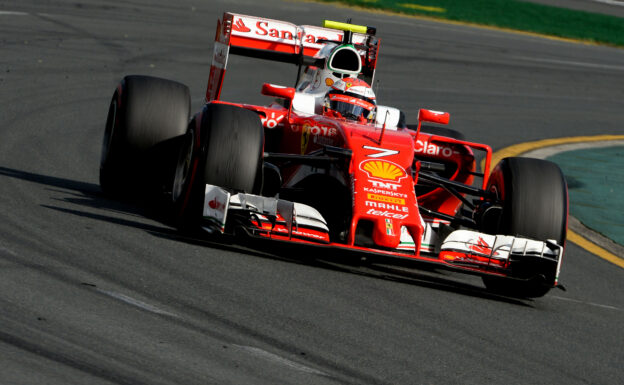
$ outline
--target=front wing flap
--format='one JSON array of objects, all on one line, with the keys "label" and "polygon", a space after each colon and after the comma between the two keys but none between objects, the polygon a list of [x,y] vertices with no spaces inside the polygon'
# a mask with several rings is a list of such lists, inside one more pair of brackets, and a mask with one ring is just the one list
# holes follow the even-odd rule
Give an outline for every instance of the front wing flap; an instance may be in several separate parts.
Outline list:
[{"label": "front wing flap", "polygon": [[[427,223],[423,238],[423,249],[414,251],[414,243],[407,238],[395,249],[376,249],[368,247],[331,243],[327,223],[320,213],[313,207],[299,203],[274,198],[242,193],[233,195],[219,186],[206,185],[204,203],[202,228],[210,233],[226,231],[226,220],[244,228],[246,234],[276,240],[328,246],[338,249],[348,249],[354,251],[436,264],[474,274],[499,276],[528,280],[540,276],[547,282],[556,287],[564,248],[553,241],[542,241],[506,235],[492,235],[469,230],[454,230],[440,242],[432,234],[436,233],[436,224]],[[433,240],[439,244],[426,247]]]}]

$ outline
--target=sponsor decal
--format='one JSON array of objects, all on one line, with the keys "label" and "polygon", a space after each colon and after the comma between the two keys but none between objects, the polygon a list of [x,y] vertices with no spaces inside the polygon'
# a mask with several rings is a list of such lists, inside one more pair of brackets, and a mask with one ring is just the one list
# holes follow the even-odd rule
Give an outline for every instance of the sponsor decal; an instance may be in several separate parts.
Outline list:
[{"label": "sponsor decal", "polygon": [[374,186],[372,187],[378,188],[395,191],[401,186],[400,184],[388,183],[377,181],[371,180],[369,181]]},{"label": "sponsor decal", "polygon": [[[300,229],[292,229],[292,235],[310,238],[313,238],[321,240],[328,240],[328,237],[326,233],[315,233],[307,231]],[[278,225],[270,229],[272,232],[276,233],[289,234],[288,229],[281,225]]]},{"label": "sponsor decal", "polygon": [[285,116],[285,114],[277,115],[276,116],[276,112],[272,112],[270,117],[268,116],[261,118],[261,121],[264,126],[265,127],[271,129],[276,127],[281,121]]},{"label": "sponsor decal", "polygon": [[478,253],[486,254],[490,255],[491,249],[485,240],[481,237],[480,236],[475,244],[470,244],[469,249]]},{"label": "sponsor decal", "polygon": [[206,185],[205,188],[204,195],[203,218],[223,232],[229,203],[230,194],[226,191],[216,186]]},{"label": "sponsor decal", "polygon": [[[330,140],[338,134],[337,128],[333,127],[318,125],[313,121],[309,122],[306,122],[301,125],[293,125],[291,129],[295,132],[301,131],[301,154],[305,154],[311,138],[322,137],[326,138]],[[322,142],[322,140],[318,141],[315,138],[314,142],[317,143]]]},{"label": "sponsor decal", "polygon": [[397,182],[408,176],[403,168],[396,164],[385,160],[369,159],[360,163],[359,167],[363,171],[371,178],[386,180]]},{"label": "sponsor decal", "polygon": [[364,149],[373,150],[378,152],[365,155],[368,157],[378,158],[379,157],[384,157],[399,154],[399,152],[400,151],[381,148],[370,146],[363,146]]},{"label": "sponsor decal", "polygon": [[243,33],[247,33],[251,31],[251,29],[246,26],[241,18],[240,18],[233,24],[232,28],[234,32],[235,31]]},{"label": "sponsor decal", "polygon": [[449,147],[443,146],[439,146],[435,144],[425,141],[417,140],[414,149],[415,153],[419,153],[423,154],[430,155],[442,156],[448,158],[454,155],[459,153],[458,152]]},{"label": "sponsor decal", "polygon": [[407,198],[409,196],[406,194],[402,193],[393,191],[389,191],[381,189],[365,187],[363,187],[363,191],[368,193],[377,194],[381,194],[386,196],[393,197]]},{"label": "sponsor decal", "polygon": [[366,109],[370,111],[375,107],[373,104],[361,99],[346,95],[340,94],[329,94],[329,100],[334,101],[342,102],[355,105]]},{"label": "sponsor decal", "polygon": [[386,234],[390,236],[394,236],[395,235],[394,233],[393,224],[391,219],[386,218],[385,220],[386,226]]},{"label": "sponsor decal", "polygon": [[215,41],[214,46],[212,66],[213,65],[218,68],[223,69],[227,68],[228,50],[229,49],[228,45]]},{"label": "sponsor decal", "polygon": [[388,203],[383,202],[369,201],[365,201],[365,206],[370,207],[378,208],[388,210],[392,210],[392,211],[408,213],[409,211],[408,207],[406,206]]},{"label": "sponsor decal", "polygon": [[337,135],[338,131],[336,127],[332,127],[320,125],[318,125],[313,121],[309,122],[306,122],[302,124],[298,124],[292,125],[293,132],[306,131],[304,130],[308,129],[311,135],[319,136],[333,137]]},{"label": "sponsor decal", "polygon": [[294,24],[280,22],[272,20],[266,20],[254,18],[245,18],[245,20],[239,17],[233,22],[232,31],[239,35],[254,35],[264,40],[282,41],[287,40],[291,40],[293,44],[298,40],[308,44],[315,44],[319,40],[342,40],[342,34],[322,31],[332,36],[324,36],[311,33],[305,33],[303,29],[297,28]]},{"label": "sponsor decal", "polygon": [[387,211],[382,211],[373,209],[369,209],[365,214],[379,216],[386,218],[397,219],[404,219],[408,217],[408,214],[403,214],[395,213]]},{"label": "sponsor decal", "polygon": [[469,249],[472,251],[483,254],[488,255],[492,254],[490,255],[493,257],[498,256],[500,252],[494,251],[496,252],[492,253],[492,249],[485,240],[481,237],[479,237],[475,244],[474,239],[473,239],[468,242],[470,242]]},{"label": "sponsor decal", "polygon": [[356,94],[361,95],[370,99],[375,99],[374,93],[367,83],[359,79],[355,79],[349,78],[351,81],[346,82],[342,80],[338,80],[333,86],[333,88],[339,90],[344,91],[348,91]]},{"label": "sponsor decal", "polygon": [[334,80],[330,78],[326,78],[325,81],[326,86],[330,87],[334,84]]},{"label": "sponsor decal", "polygon": [[308,124],[304,124],[302,129],[301,136],[301,154],[304,155],[306,151],[309,143],[310,135],[310,127]]},{"label": "sponsor decal", "polygon": [[209,207],[214,210],[218,210],[221,211],[225,209],[225,202],[219,201],[216,196],[214,199],[209,201],[208,204]]},{"label": "sponsor decal", "polygon": [[405,205],[405,199],[399,198],[390,197],[382,195],[368,193],[367,195],[367,199],[386,203],[390,203],[394,204]]}]

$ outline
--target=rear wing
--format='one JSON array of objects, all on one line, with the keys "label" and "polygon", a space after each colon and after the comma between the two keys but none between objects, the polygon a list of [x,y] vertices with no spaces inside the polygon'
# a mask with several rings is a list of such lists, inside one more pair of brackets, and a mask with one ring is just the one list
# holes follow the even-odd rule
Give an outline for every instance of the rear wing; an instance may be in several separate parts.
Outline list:
[{"label": "rear wing", "polygon": [[[270,19],[225,12],[222,19],[218,20],[211,66],[206,93],[206,102],[219,99],[227,66],[228,56],[232,54],[302,65],[312,65],[323,67],[325,58],[314,57],[327,42],[342,42],[344,34],[343,30],[306,25],[298,26],[292,23]],[[379,41],[374,35],[374,29],[368,29],[366,33],[352,32],[352,41],[362,60],[362,69],[361,73],[371,84],[373,79],[376,66]]]}]

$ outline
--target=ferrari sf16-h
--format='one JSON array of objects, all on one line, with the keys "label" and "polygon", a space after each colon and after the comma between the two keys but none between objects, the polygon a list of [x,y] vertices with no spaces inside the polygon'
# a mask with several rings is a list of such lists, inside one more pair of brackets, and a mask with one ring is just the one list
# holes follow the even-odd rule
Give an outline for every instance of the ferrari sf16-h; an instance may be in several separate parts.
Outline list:
[{"label": "ferrari sf16-h", "polygon": [[[401,109],[378,104],[372,87],[380,47],[375,28],[327,21],[323,27],[290,23],[259,17],[227,13],[218,21],[204,107],[191,117],[189,88],[175,81],[137,75],[124,77],[114,92],[107,117],[100,169],[100,185],[106,193],[124,195],[142,185],[169,197],[176,226],[182,230],[198,229],[211,235],[233,234],[330,250],[324,256],[350,252],[386,257],[390,260],[424,262],[440,267],[480,275],[489,291],[519,297],[540,297],[557,285],[567,228],[567,187],[559,167],[548,161],[517,157],[505,158],[491,170],[491,147],[464,140],[462,133],[443,126],[449,122],[449,113],[420,108],[415,124],[408,124]],[[223,101],[220,97],[230,54],[291,64],[297,68],[294,87],[265,83],[259,92],[271,98],[265,106]]]}]

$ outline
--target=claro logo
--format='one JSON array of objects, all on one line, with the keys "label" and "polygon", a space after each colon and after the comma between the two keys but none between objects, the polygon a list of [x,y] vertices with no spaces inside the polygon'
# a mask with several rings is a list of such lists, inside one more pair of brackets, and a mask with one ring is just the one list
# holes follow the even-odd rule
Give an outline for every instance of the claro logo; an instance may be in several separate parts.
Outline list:
[{"label": "claro logo", "polygon": [[449,147],[441,146],[425,141],[417,140],[414,149],[415,153],[419,153],[429,155],[444,156],[442,157],[450,158],[456,151]]}]

